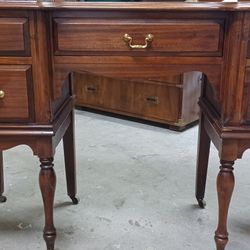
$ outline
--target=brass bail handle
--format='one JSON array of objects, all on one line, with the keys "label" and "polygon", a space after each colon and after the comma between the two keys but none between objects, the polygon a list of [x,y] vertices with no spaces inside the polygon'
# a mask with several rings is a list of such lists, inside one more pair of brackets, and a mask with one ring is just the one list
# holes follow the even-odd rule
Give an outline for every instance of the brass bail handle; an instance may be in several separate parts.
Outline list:
[{"label": "brass bail handle", "polygon": [[143,49],[148,48],[151,44],[153,40],[154,36],[151,34],[147,34],[145,38],[145,44],[141,45],[133,44],[132,45],[133,39],[129,34],[124,34],[123,40],[125,41],[130,48],[135,49]]},{"label": "brass bail handle", "polygon": [[0,99],[4,99],[5,95],[5,92],[2,90],[0,90]]}]

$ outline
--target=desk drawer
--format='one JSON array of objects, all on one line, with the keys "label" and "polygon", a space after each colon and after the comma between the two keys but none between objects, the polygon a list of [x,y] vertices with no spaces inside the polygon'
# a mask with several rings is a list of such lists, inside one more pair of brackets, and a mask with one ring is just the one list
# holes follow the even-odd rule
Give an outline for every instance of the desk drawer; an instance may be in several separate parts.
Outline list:
[{"label": "desk drawer", "polygon": [[5,55],[28,56],[30,53],[29,39],[28,18],[0,18],[0,55]]},{"label": "desk drawer", "polygon": [[131,101],[133,98],[133,82],[103,77],[90,74],[75,74],[74,77],[76,83],[75,87],[76,97],[76,104],[79,105],[104,108],[114,110],[118,110],[122,111],[130,109]]},{"label": "desk drawer", "polygon": [[177,87],[158,82],[159,83],[154,83],[150,84],[150,83],[139,82],[134,84],[135,97],[133,105],[142,114],[146,117],[150,118],[154,120],[162,119],[173,122],[177,122],[179,114],[180,89]]},{"label": "desk drawer", "polygon": [[31,74],[31,67],[26,65],[14,66],[2,66],[1,64],[0,69],[0,121],[18,121],[31,120],[31,106],[30,100],[32,99]]},{"label": "desk drawer", "polygon": [[[133,51],[146,53],[145,51],[152,53],[169,53],[192,54],[197,55],[212,54],[217,55],[221,54],[222,48],[223,21],[203,20],[131,20],[98,20],[78,18],[54,18],[54,46],[56,54],[72,54],[82,52],[129,52]],[[152,42],[148,42],[147,48],[131,48],[128,43],[124,41],[124,34],[128,34],[132,39],[131,46],[136,45],[146,45],[145,39],[150,33],[154,36]]]},{"label": "desk drawer", "polygon": [[79,106],[90,107],[113,112],[144,118],[149,120],[178,122],[180,99],[182,88],[180,88],[182,77],[179,75],[172,77],[171,76],[153,81],[129,81],[109,78],[87,74],[75,74],[76,105]]}]

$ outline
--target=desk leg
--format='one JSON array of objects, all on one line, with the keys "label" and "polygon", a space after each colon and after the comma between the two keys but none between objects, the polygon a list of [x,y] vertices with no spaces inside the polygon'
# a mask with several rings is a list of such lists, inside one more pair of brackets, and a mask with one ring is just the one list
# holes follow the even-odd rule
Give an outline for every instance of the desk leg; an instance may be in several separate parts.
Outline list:
[{"label": "desk leg", "polygon": [[202,112],[201,114],[199,126],[199,131],[198,152],[197,164],[196,177],[196,198],[200,207],[204,209],[206,202],[205,204],[204,198],[206,182],[207,174],[208,160],[209,156],[210,144],[211,141],[205,129],[204,124],[204,116]]},{"label": "desk leg", "polygon": [[0,153],[0,203],[5,202],[7,201],[5,200],[7,200],[5,196],[2,195],[4,191],[4,179],[3,164],[3,154],[1,150]]},{"label": "desk leg", "polygon": [[56,230],[54,226],[53,217],[53,209],[54,197],[56,182],[56,178],[55,173],[53,167],[53,158],[40,158],[41,165],[40,166],[41,168],[39,176],[39,182],[43,200],[44,206],[45,217],[44,238],[47,246],[47,250],[54,250],[54,245],[56,237]]},{"label": "desk leg", "polygon": [[70,115],[71,117],[71,121],[69,126],[67,129],[63,138],[64,151],[65,167],[66,172],[67,190],[69,196],[72,200],[73,204],[78,204],[79,200],[76,196],[76,181],[75,160],[75,156],[74,127],[74,115],[73,110]]},{"label": "desk leg", "polygon": [[217,250],[224,250],[228,240],[227,223],[228,211],[231,198],[234,187],[234,181],[233,166],[234,162],[232,161],[227,161],[221,160],[221,164],[220,171],[217,178],[217,183],[218,201],[219,207],[218,226],[216,231],[215,232],[215,239]]}]

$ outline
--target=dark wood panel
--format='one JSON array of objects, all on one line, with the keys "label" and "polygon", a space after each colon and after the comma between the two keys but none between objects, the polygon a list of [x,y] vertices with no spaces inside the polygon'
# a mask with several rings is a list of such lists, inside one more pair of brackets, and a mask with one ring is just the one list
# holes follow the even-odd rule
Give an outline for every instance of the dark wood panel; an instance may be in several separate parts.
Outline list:
[{"label": "dark wood panel", "polygon": [[31,71],[31,67],[26,65],[27,66],[17,66],[12,65],[10,66],[0,66],[0,89],[3,96],[0,97],[0,120],[3,121],[19,121],[17,122],[27,121],[32,119],[33,110],[32,103],[32,98],[33,94],[32,93]]},{"label": "dark wood panel", "polygon": [[110,78],[107,78],[90,74],[75,74],[74,80],[75,78],[76,105],[84,105],[100,107],[106,108],[114,110],[127,111],[132,111],[133,107],[132,106],[132,100],[134,99],[133,82],[131,81],[127,81]]},{"label": "dark wood panel", "polygon": [[28,22],[28,18],[0,18],[0,55],[29,55],[30,53],[29,37]]},{"label": "dark wood panel", "polygon": [[173,122],[178,122],[180,105],[180,102],[182,91],[183,90],[173,85],[172,86],[168,86],[160,82],[151,84],[141,82],[143,83],[135,83],[135,97],[133,101],[133,106],[146,118],[160,119]]},{"label": "dark wood panel", "polygon": [[201,72],[188,72],[184,74],[183,75],[183,91],[181,109],[181,118],[182,122],[186,123],[190,123],[198,119],[200,113],[200,109],[198,105],[198,100],[201,95],[201,89],[203,80],[203,76]]},{"label": "dark wood panel", "polygon": [[[249,146],[249,126],[240,126],[245,103],[244,80],[247,52],[247,39],[249,35],[250,9],[249,4],[236,3],[170,3],[166,2],[130,3],[91,3],[57,2],[21,3],[7,1],[0,3],[1,18],[17,18],[26,18],[25,13],[21,14],[20,9],[28,14],[30,32],[32,56],[32,78],[31,82],[30,66],[13,66],[19,61],[18,57],[25,56],[25,45],[29,43],[29,32],[23,28],[24,42],[17,41],[17,51],[12,50],[13,45],[5,44],[14,38],[15,28],[3,44],[3,53],[7,53],[1,62],[12,66],[1,66],[2,71],[0,80],[6,95],[1,97],[2,102],[5,115],[1,120],[0,132],[1,136],[0,151],[24,143],[29,145],[40,159],[41,165],[40,183],[44,204],[45,218],[44,237],[48,249],[54,249],[56,232],[53,221],[53,205],[55,185],[55,175],[53,169],[53,158],[57,144],[64,133],[66,169],[69,197],[76,203],[74,147],[73,138],[74,133],[72,108],[74,104],[70,95],[64,103],[62,100],[67,91],[65,80],[70,72],[90,72],[108,77],[132,79],[137,78],[138,82],[123,84],[118,95],[126,100],[122,104],[129,109],[135,107],[136,116],[145,114],[156,120],[159,114],[157,107],[165,106],[174,94],[170,89],[179,90],[179,96],[186,90],[177,86],[169,85],[164,82],[150,82],[149,78],[194,71],[204,72],[208,80],[206,84],[211,90],[211,95],[221,106],[220,114],[216,114],[206,98],[201,98],[202,116],[201,115],[198,161],[198,183],[205,183],[210,139],[214,142],[219,151],[221,165],[217,183],[219,207],[218,226],[215,237],[217,249],[224,249],[228,240],[227,225],[227,214],[234,184],[233,172],[233,163]],[[51,15],[69,17],[69,21],[91,19],[82,30],[72,25],[72,30],[65,25],[65,32],[58,27],[53,26]],[[133,44],[143,44],[145,35],[153,32],[154,40],[150,48],[131,52],[122,39],[125,31],[134,38]],[[114,107],[116,100],[109,91],[112,90],[118,92],[119,86],[114,81],[110,89],[108,84],[103,83],[103,94],[107,100],[107,106]],[[205,185],[198,185],[196,196],[200,206],[204,206],[204,195]],[[33,105],[35,108],[35,122],[17,124],[17,122],[30,120]],[[172,118],[175,107],[169,105],[171,110],[166,117]],[[54,57],[53,44],[57,46],[58,57]],[[53,117],[53,111],[59,109],[57,117]],[[108,22],[110,30],[102,31]],[[10,54],[16,61],[7,61]],[[131,93],[128,98],[120,94]],[[58,38],[57,27],[61,33]],[[68,42],[78,44],[69,46]],[[34,89],[32,94],[32,80]],[[245,86],[249,86],[247,80]]]},{"label": "dark wood panel", "polygon": [[249,124],[250,122],[250,67],[247,67],[245,73],[244,91],[244,95],[243,98],[244,102],[243,109],[243,116],[242,123],[245,124]]},{"label": "dark wood panel", "polygon": [[[54,46],[56,54],[63,54],[63,52],[83,52],[89,51],[100,52],[123,52],[140,51],[144,53],[162,52],[169,53],[207,53],[214,55],[219,55],[221,51],[220,45],[221,37],[221,31],[223,23],[221,20],[167,20],[156,20],[137,20],[129,21],[121,20],[111,21],[102,19],[92,20],[77,18],[54,18],[55,42]],[[126,33],[132,38],[132,45],[142,45],[146,44],[145,39],[149,34],[153,34],[153,41],[144,49],[132,49],[123,39]]]},{"label": "dark wood panel", "polygon": [[248,35],[248,39],[247,52],[247,58],[250,58],[250,38]]},{"label": "dark wood panel", "polygon": [[75,89],[76,95],[76,106],[90,107],[115,113],[124,114],[135,117],[139,117],[148,120],[179,126],[184,126],[198,119],[198,115],[199,111],[197,103],[200,92],[200,81],[201,73],[186,73],[184,75],[176,75],[161,77],[156,77],[138,80],[124,80],[98,76],[91,74],[74,74]]}]

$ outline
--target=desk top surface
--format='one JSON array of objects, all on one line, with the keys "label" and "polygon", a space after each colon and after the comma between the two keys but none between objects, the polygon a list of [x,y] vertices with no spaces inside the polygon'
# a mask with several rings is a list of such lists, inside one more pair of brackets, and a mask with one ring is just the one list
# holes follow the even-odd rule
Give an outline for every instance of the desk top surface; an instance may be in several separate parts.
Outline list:
[{"label": "desk top surface", "polygon": [[52,9],[91,10],[154,10],[177,11],[250,11],[250,2],[240,2],[236,3],[222,2],[159,2],[155,1],[149,2],[77,2],[63,1],[59,2],[33,1],[8,1],[0,0],[0,9]]}]

